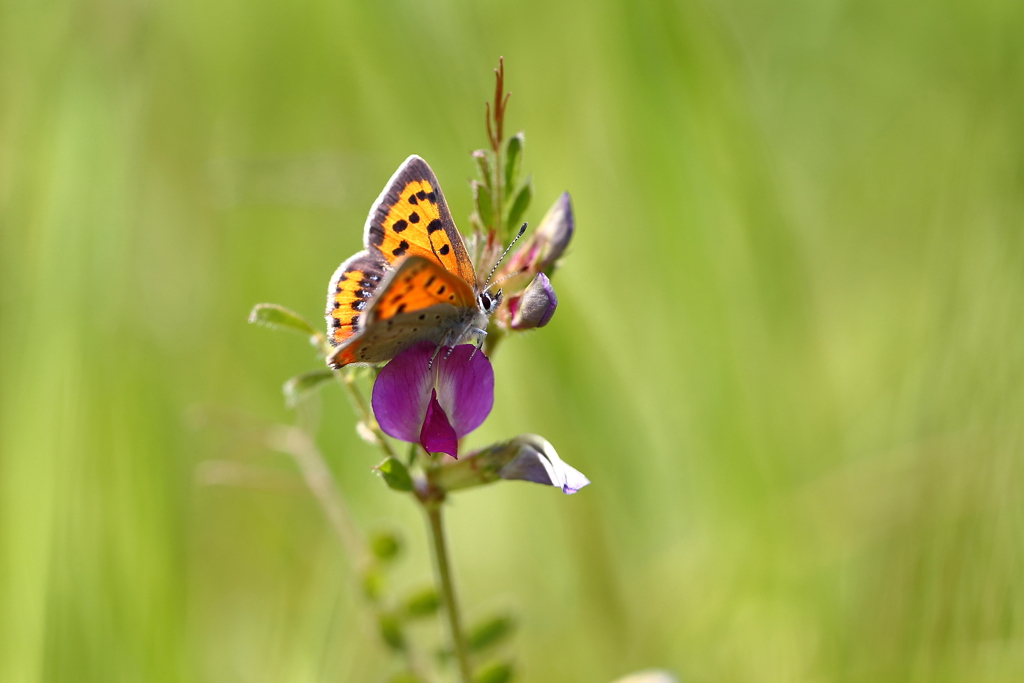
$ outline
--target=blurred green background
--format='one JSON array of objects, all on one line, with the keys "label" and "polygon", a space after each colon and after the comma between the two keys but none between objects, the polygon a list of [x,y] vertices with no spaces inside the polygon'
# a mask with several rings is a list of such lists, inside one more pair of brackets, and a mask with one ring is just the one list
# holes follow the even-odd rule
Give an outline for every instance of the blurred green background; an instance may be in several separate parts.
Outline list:
[{"label": "blurred green background", "polygon": [[[275,301],[318,321],[332,269],[358,248],[365,214],[392,171],[411,152],[430,161],[462,226],[470,210],[471,150],[484,146],[483,113],[498,55],[506,56],[510,131],[527,130],[526,169],[535,175],[534,222],[565,188],[574,198],[578,230],[567,264],[554,279],[561,303],[550,327],[506,342],[496,360],[498,402],[474,444],[527,432],[543,434],[594,483],[575,497],[516,482],[456,495],[449,514],[455,569],[467,615],[511,608],[523,622],[514,644],[521,681],[603,682],[644,666],[665,666],[687,681],[1016,681],[1024,678],[1024,386],[1024,4],[1010,1],[549,2],[378,2],[234,0],[10,2],[0,5],[0,670],[1,681],[381,681],[393,670],[333,536],[288,461],[216,427],[192,428],[197,405],[288,423],[280,383],[318,364],[303,340],[245,324],[254,302]],[[418,586],[431,572],[419,512],[370,473],[379,455],[357,439],[342,390],[324,390],[319,442],[362,529],[400,528],[409,543],[396,586]],[[208,459],[232,460],[274,473],[278,491],[196,485],[196,466]]]}]

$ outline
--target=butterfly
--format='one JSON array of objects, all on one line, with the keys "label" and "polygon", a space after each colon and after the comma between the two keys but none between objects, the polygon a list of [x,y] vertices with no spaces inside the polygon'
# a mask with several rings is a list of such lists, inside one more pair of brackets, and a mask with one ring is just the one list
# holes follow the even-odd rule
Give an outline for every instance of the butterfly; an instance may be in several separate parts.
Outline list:
[{"label": "butterfly", "polygon": [[328,338],[334,348],[326,360],[329,367],[339,368],[352,363],[369,364],[385,362],[417,342],[428,340],[440,348],[476,338],[478,348],[484,338],[489,317],[502,303],[501,291],[491,295],[486,289],[486,282],[480,285],[461,234],[457,230],[434,173],[423,159],[413,154],[401,164],[371,208],[363,232],[364,249],[340,264],[329,283],[326,313]]}]

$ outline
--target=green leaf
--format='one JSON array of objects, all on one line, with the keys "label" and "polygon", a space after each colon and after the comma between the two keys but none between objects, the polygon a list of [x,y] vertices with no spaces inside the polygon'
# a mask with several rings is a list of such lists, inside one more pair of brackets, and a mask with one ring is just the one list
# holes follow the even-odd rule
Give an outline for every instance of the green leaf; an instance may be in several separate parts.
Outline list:
[{"label": "green leaf", "polygon": [[475,683],[506,683],[512,679],[513,673],[513,665],[509,662],[496,661],[485,665],[479,668],[475,673],[473,679]]},{"label": "green leaf", "polygon": [[287,408],[294,408],[299,400],[313,391],[320,388],[324,383],[332,380],[334,376],[331,370],[324,369],[307,372],[291,378],[285,382],[282,388]]},{"label": "green leaf", "polygon": [[388,486],[394,490],[407,492],[413,490],[413,483],[407,467],[395,458],[389,457],[376,467]]},{"label": "green leaf", "polygon": [[374,557],[383,562],[390,562],[397,558],[401,551],[402,547],[401,541],[397,535],[391,532],[382,531],[372,534],[369,540],[369,544],[370,550]]},{"label": "green leaf", "polygon": [[325,336],[300,315],[282,306],[275,304],[262,303],[256,305],[249,314],[248,322],[265,326],[277,330],[291,330],[307,336],[313,346],[319,346],[326,342]]},{"label": "green leaf", "polygon": [[471,184],[472,188],[475,209],[481,221],[485,226],[489,226],[493,224],[494,209],[490,191],[481,183],[473,180]]},{"label": "green leaf", "polygon": [[532,180],[529,175],[517,191],[508,211],[508,216],[506,222],[506,229],[510,232],[517,228],[532,199]]},{"label": "green leaf", "polygon": [[404,610],[407,616],[411,618],[419,618],[433,615],[439,609],[440,603],[440,599],[436,591],[433,587],[425,587],[410,594],[404,599],[403,604]]},{"label": "green leaf", "polygon": [[362,586],[364,594],[371,602],[378,602],[383,595],[384,587],[384,577],[378,569],[374,568],[365,572],[362,578]]},{"label": "green leaf", "polygon": [[491,158],[489,153],[484,150],[475,150],[472,154],[485,187],[490,191],[493,176],[492,171]]},{"label": "green leaf", "polygon": [[480,621],[470,627],[467,637],[467,645],[471,651],[477,652],[497,644],[508,637],[514,632],[516,625],[514,618],[508,615],[499,615]]},{"label": "green leaf", "polygon": [[405,649],[405,640],[403,631],[401,621],[396,615],[382,611],[378,616],[378,625],[380,634],[385,643],[395,650],[401,651]]},{"label": "green leaf", "polygon": [[504,183],[505,200],[511,195],[512,190],[516,185],[518,176],[522,162],[522,154],[525,142],[525,134],[521,131],[507,140],[505,154]]}]

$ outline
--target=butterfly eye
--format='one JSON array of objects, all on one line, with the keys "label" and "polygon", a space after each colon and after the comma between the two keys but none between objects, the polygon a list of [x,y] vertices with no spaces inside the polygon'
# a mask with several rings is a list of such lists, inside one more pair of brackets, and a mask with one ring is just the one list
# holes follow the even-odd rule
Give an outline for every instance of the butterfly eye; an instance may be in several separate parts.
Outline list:
[{"label": "butterfly eye", "polygon": [[490,295],[486,292],[482,292],[479,297],[480,302],[481,306],[484,311],[490,312],[491,308],[491,299]]}]

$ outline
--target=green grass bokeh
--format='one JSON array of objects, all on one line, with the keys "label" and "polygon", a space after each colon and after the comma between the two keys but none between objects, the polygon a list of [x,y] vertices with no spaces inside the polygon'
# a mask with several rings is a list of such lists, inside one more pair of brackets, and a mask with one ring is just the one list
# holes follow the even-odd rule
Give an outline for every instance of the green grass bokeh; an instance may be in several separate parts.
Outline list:
[{"label": "green grass bokeh", "polygon": [[[318,363],[303,340],[245,324],[252,304],[271,300],[319,321],[330,273],[359,246],[365,213],[394,169],[411,152],[425,157],[439,177],[458,224],[468,226],[472,150],[484,146],[483,112],[498,54],[506,59],[510,132],[526,130],[525,169],[534,175],[534,222],[564,189],[572,192],[578,228],[566,265],[553,279],[561,303],[548,328],[507,341],[496,358],[497,406],[473,444],[535,431],[594,482],[572,498],[539,486],[509,482],[457,495],[448,514],[456,574],[467,615],[512,609],[523,622],[515,644],[521,681],[601,683],[648,665],[672,669],[686,682],[1019,681],[1024,676],[1024,6],[1017,2],[545,2],[135,1],[87,0],[0,4],[0,680],[16,683],[379,681],[392,669],[316,503],[297,486],[277,492],[196,485],[196,465],[213,458],[266,466],[292,484],[293,463],[214,428],[194,429],[197,405],[287,423],[280,383]],[[391,492],[370,472],[379,455],[357,438],[345,396],[335,385],[324,391],[319,441],[362,528],[401,528],[410,548],[395,581],[403,589],[430,577],[422,520],[412,502]]]}]

